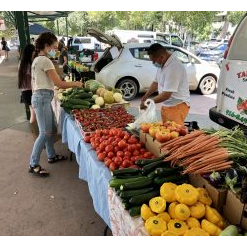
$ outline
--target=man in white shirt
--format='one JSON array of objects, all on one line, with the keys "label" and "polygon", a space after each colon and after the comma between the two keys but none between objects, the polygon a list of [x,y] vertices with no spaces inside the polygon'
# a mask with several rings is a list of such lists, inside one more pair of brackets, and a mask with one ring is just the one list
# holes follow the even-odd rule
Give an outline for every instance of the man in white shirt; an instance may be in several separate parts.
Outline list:
[{"label": "man in white shirt", "polygon": [[146,99],[154,93],[158,91],[159,94],[153,98],[155,103],[159,103],[163,102],[163,105],[161,109],[161,116],[163,122],[170,121],[174,121],[179,124],[184,125],[184,121],[189,111],[190,100],[190,96],[188,79],[186,70],[181,61],[175,57],[175,55],[168,52],[161,44],[155,43],[149,47],[148,54],[150,58],[154,65],[158,67],[156,77],[149,89],[143,97],[141,104],[142,108]]}]

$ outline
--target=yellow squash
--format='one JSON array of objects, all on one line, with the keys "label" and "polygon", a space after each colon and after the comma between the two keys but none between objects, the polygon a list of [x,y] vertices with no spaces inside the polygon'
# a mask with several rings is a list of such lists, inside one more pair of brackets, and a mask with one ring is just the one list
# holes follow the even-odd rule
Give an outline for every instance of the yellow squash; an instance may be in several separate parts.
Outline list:
[{"label": "yellow squash", "polygon": [[141,208],[141,215],[142,219],[146,221],[148,219],[151,217],[155,216],[155,215],[148,206],[149,205],[143,204]]},{"label": "yellow squash", "polygon": [[206,189],[202,188],[197,188],[198,192],[199,192],[199,196],[198,200],[202,203],[210,206],[212,204],[212,200],[209,195]]},{"label": "yellow squash", "polygon": [[165,211],[166,207],[166,202],[164,198],[160,197],[156,197],[152,198],[149,202],[149,206],[152,211],[156,213],[161,213]]},{"label": "yellow squash", "polygon": [[162,236],[176,236],[176,234],[174,232],[167,230],[160,235]]},{"label": "yellow squash", "polygon": [[177,204],[178,206],[178,203],[176,202],[174,202],[170,204],[168,208],[168,212],[170,216],[172,219],[176,219],[177,218],[175,212],[175,208]]},{"label": "yellow squash", "polygon": [[175,214],[177,218],[178,219],[183,221],[187,220],[190,216],[190,210],[188,206],[184,204],[179,204],[175,206]]},{"label": "yellow squash", "polygon": [[198,219],[191,217],[187,219],[186,222],[188,226],[190,229],[193,228],[201,228],[200,221],[199,223]]},{"label": "yellow squash", "polygon": [[176,201],[175,190],[177,186],[176,184],[169,182],[168,183],[164,183],[161,187],[160,189],[160,193],[161,197],[162,197],[167,201],[165,202],[171,203]]},{"label": "yellow squash", "polygon": [[212,223],[217,225],[219,223],[223,220],[222,216],[219,214],[217,210],[211,207],[206,205],[206,210],[205,217],[208,221],[212,222]]},{"label": "yellow squash", "polygon": [[193,217],[197,219],[202,219],[200,218],[204,217],[205,213],[205,208],[204,204],[200,203],[202,202],[198,202],[194,204],[195,205],[190,206],[190,209],[191,217]]},{"label": "yellow squash", "polygon": [[206,231],[200,228],[192,228],[188,230],[187,230],[184,235],[185,236],[211,236]]},{"label": "yellow squash", "polygon": [[177,186],[175,190],[175,195],[178,202],[181,203],[185,204],[190,206],[191,205],[195,204],[197,202],[199,195],[199,193],[197,189],[191,185],[189,184],[184,184]]},{"label": "yellow squash", "polygon": [[162,212],[164,213],[160,213],[156,216],[159,217],[166,221],[167,224],[171,219],[170,215],[166,212]]},{"label": "yellow squash", "polygon": [[168,230],[172,232],[178,236],[183,236],[188,229],[188,228],[187,224],[183,221],[175,220],[170,220],[168,224]]},{"label": "yellow squash", "polygon": [[145,227],[149,235],[154,236],[161,236],[161,234],[167,230],[167,225],[165,221],[162,218],[155,216],[151,217],[145,222]]},{"label": "yellow squash", "polygon": [[212,236],[219,236],[220,232],[221,234],[221,229],[217,226],[209,221],[205,219],[203,219],[201,223],[201,228],[207,232]]}]

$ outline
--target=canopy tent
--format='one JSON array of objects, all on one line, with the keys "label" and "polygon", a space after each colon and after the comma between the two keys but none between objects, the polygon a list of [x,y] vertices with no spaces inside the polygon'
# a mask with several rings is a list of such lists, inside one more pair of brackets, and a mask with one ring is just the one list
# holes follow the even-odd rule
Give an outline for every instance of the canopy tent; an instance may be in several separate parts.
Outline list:
[{"label": "canopy tent", "polygon": [[36,23],[33,24],[30,24],[29,27],[29,31],[30,35],[39,35],[40,33],[47,32],[54,32]]}]

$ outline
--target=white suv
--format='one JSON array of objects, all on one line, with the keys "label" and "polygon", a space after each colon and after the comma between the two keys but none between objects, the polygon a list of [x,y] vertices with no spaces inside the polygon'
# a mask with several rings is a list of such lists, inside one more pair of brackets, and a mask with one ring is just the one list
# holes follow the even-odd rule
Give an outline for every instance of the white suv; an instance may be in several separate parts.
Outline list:
[{"label": "white suv", "polygon": [[216,107],[210,109],[209,114],[210,118],[215,122],[227,128],[231,128],[237,125],[241,126],[247,134],[247,44],[247,14],[245,14],[235,30],[229,42],[222,62],[220,75],[218,85],[217,94]]},{"label": "white suv", "polygon": [[72,41],[72,46],[75,50],[82,51],[84,49],[96,50],[101,49],[101,44],[93,37],[74,37]]},{"label": "white suv", "polygon": [[[109,36],[98,30],[90,28],[92,29],[88,29],[87,33],[95,37],[101,42],[106,42],[109,46],[105,51],[101,58],[95,61],[90,69],[95,72],[95,78],[107,86],[109,86],[121,89],[125,100],[133,100],[138,93],[147,91],[155,77],[157,69],[149,58],[147,51],[151,43],[128,43],[123,45],[117,37]],[[205,61],[198,58],[198,57],[182,48],[176,46],[164,45],[168,51],[173,52],[182,62],[186,68],[188,75],[190,87],[190,90],[198,90],[203,94],[210,94],[214,92],[219,74],[219,68],[211,65]]]}]

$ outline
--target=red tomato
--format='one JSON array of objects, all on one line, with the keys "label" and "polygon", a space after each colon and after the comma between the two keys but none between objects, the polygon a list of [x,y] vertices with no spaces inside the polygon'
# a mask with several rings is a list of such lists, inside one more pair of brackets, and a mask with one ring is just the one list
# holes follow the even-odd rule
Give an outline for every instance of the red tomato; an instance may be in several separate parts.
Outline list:
[{"label": "red tomato", "polygon": [[116,170],[117,167],[115,163],[113,162],[111,162],[109,166],[109,169],[112,171]]},{"label": "red tomato", "polygon": [[114,147],[112,145],[108,145],[105,147],[105,151],[109,153],[110,152],[114,150]]},{"label": "red tomato", "polygon": [[113,158],[114,156],[114,154],[111,150],[109,153],[108,151],[107,157],[109,158]]},{"label": "red tomato", "polygon": [[141,153],[137,150],[134,150],[133,155],[135,156],[139,156],[140,154]]},{"label": "red tomato", "polygon": [[115,146],[114,149],[115,153],[116,153],[121,150],[119,146]]},{"label": "red tomato", "polygon": [[117,156],[123,157],[124,156],[124,152],[122,151],[118,151],[117,154]]},{"label": "red tomato", "polygon": [[120,140],[122,141],[118,142],[118,146],[122,149],[124,149],[125,148],[127,144],[126,143],[124,140]]},{"label": "red tomato", "polygon": [[124,157],[125,156],[131,157],[132,155],[130,151],[125,151],[124,153]]},{"label": "red tomato", "polygon": [[105,158],[106,157],[104,153],[99,153],[97,156],[99,160],[103,162]]},{"label": "red tomato", "polygon": [[84,137],[84,141],[87,143],[90,143],[91,139],[90,135],[88,135]]},{"label": "red tomato", "polygon": [[106,145],[103,143],[102,142],[99,146],[99,149],[103,152],[105,149]]},{"label": "red tomato", "polygon": [[125,160],[122,162],[122,166],[127,168],[128,167],[130,166],[130,161],[129,160]]},{"label": "red tomato", "polygon": [[142,147],[140,143],[137,143],[136,146],[136,147],[139,151]]},{"label": "red tomato", "polygon": [[116,157],[115,157],[114,161],[117,166],[118,164],[118,166],[122,164],[122,158],[118,156]]},{"label": "red tomato", "polygon": [[146,151],[146,149],[142,148],[140,150],[141,155],[142,153],[143,155]]},{"label": "red tomato", "polygon": [[109,158],[106,162],[105,160],[105,164],[108,168],[112,162],[111,158],[110,160]]},{"label": "red tomato", "polygon": [[152,157],[152,153],[150,152],[145,152],[143,155],[144,158],[147,159],[151,158]]}]

